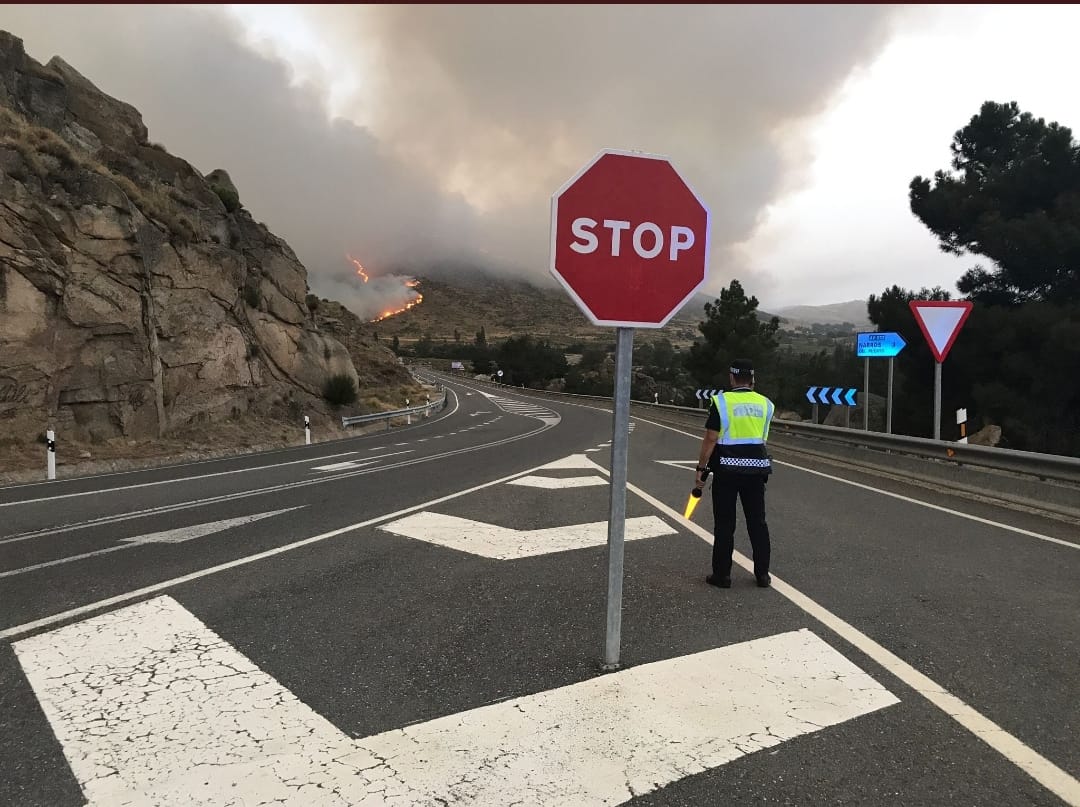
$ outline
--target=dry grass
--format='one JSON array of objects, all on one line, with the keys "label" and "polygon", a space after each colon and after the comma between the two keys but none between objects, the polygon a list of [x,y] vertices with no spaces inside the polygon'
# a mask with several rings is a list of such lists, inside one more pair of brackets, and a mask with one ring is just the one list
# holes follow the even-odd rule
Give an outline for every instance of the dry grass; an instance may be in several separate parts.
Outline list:
[{"label": "dry grass", "polygon": [[148,218],[163,223],[172,235],[184,241],[196,240],[197,231],[190,219],[179,211],[175,203],[188,200],[182,192],[157,184],[141,186],[125,175],[110,169],[98,161],[77,152],[61,137],[50,129],[31,124],[22,115],[6,107],[0,107],[0,144],[11,146],[18,152],[30,170],[43,184],[51,179],[64,183],[64,176],[55,176],[42,155],[54,158],[62,170],[71,171],[80,169],[91,171],[116,183],[134,206]]}]

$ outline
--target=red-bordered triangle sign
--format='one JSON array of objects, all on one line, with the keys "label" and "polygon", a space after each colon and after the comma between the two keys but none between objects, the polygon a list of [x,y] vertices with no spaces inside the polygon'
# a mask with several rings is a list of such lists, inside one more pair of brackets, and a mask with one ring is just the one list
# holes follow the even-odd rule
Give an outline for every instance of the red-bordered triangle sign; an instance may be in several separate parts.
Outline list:
[{"label": "red-bordered triangle sign", "polygon": [[937,362],[944,362],[960,330],[970,313],[973,305],[970,301],[933,301],[913,300],[908,304]]}]

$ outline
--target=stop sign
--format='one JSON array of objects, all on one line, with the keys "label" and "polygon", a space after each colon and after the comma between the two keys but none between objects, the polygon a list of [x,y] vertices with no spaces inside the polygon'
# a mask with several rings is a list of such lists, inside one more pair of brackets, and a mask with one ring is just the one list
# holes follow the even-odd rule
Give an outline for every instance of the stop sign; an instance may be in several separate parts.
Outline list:
[{"label": "stop sign", "polygon": [[708,210],[666,158],[653,155],[604,150],[553,195],[551,229],[551,271],[595,325],[655,328],[664,326],[705,281],[708,240]]}]

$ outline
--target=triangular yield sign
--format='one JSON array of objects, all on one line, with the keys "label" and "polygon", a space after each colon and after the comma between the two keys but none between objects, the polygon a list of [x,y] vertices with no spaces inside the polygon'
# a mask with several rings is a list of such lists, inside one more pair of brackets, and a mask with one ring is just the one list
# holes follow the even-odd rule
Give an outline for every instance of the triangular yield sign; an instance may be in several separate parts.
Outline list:
[{"label": "triangular yield sign", "polygon": [[948,354],[962,326],[969,315],[973,305],[970,301],[933,301],[913,300],[908,304],[937,362],[942,363]]}]

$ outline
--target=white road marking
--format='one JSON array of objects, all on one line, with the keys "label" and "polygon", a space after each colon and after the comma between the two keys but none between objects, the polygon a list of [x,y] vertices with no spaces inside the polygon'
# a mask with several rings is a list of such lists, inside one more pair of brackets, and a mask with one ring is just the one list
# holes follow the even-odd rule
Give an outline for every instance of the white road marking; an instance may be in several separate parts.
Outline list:
[{"label": "white road marking", "polygon": [[353,469],[370,465],[379,460],[372,459],[370,460],[361,460],[347,461],[328,465],[312,467],[312,470],[319,471],[336,471],[340,470]]},{"label": "white road marking", "polygon": [[566,489],[601,485],[608,486],[608,480],[597,476],[585,476],[560,478],[554,477],[534,476],[530,475],[509,482],[506,484],[548,489]]},{"label": "white road marking", "polygon": [[[931,503],[897,493],[822,472],[784,461],[774,460],[774,463],[835,481],[844,484],[961,518],[1041,540],[1075,549],[1080,549],[1080,544],[978,516]],[[644,421],[656,426],[697,440],[701,437],[667,425],[650,421]]]},{"label": "white road marking", "polygon": [[1072,542],[1010,525],[923,501],[900,494],[867,485],[783,461],[774,460],[774,463],[799,470],[851,486],[879,494],[986,525],[992,526],[1041,540],[1075,549],[1080,549],[1080,543]]},{"label": "white road marking", "polygon": [[[425,511],[382,525],[379,529],[406,537],[497,560],[508,560],[603,545],[607,544],[608,522],[604,521],[533,530],[519,530],[464,518]],[[654,516],[626,518],[624,540],[629,541],[675,534],[675,530]]]},{"label": "white road marking", "polygon": [[697,460],[655,460],[655,462],[666,465],[682,469],[685,468],[697,468]]},{"label": "white road marking", "polygon": [[[261,552],[169,579],[32,621],[0,630],[0,640],[11,640],[55,624],[136,599],[221,572],[246,565],[345,534],[455,499],[477,491],[503,484],[509,480],[541,470],[544,466],[539,466],[493,480],[393,512]],[[403,465],[407,465],[476,450],[476,446],[468,449],[449,452],[430,458],[406,461]],[[549,427],[544,426],[525,435],[502,440],[489,445],[504,444],[543,432]],[[359,470],[356,475],[370,473],[370,470]]]},{"label": "white road marking", "polygon": [[539,470],[558,470],[569,469],[578,470],[582,469],[589,470],[595,470],[598,466],[582,454],[574,454],[539,467]]},{"label": "white road marking", "polygon": [[552,410],[548,408],[533,402],[507,398],[502,396],[482,391],[477,391],[500,409],[507,412],[524,416],[537,418],[547,423],[556,424],[561,421],[561,416]]},{"label": "white road marking", "polygon": [[393,452],[384,454],[365,460],[360,459],[347,461],[340,463],[322,466],[316,466],[311,470],[330,471],[349,470],[367,466],[380,461],[385,458],[413,453],[415,450],[409,450]]},{"label": "white road marking", "polygon": [[244,468],[186,477],[135,484],[117,487],[72,493],[1,503],[0,508],[21,505],[79,497],[100,495],[106,493],[205,479],[234,474],[270,469],[340,457],[358,453],[354,451],[348,451],[330,455],[267,465]]},{"label": "white road marking", "polygon": [[590,448],[585,450],[587,454],[588,453],[593,453],[602,451],[602,449],[600,448]]},{"label": "white road marking", "polygon": [[59,534],[97,526],[204,506],[225,501],[229,501],[331,482],[335,483],[357,476],[391,470],[504,445],[538,435],[551,428],[553,424],[545,424],[529,432],[475,445],[450,450],[434,455],[396,462],[387,465],[342,472],[337,475],[303,480],[167,505],[111,516],[105,516],[59,527],[51,528],[0,538],[0,545]]},{"label": "white road marking", "polygon": [[[809,615],[853,645],[928,700],[1068,804],[1080,806],[1080,781],[1031,748],[893,653],[789,584],[772,575],[772,587]],[[682,518],[680,514],[635,485],[628,483],[627,489],[707,542],[714,541],[711,533],[695,523]],[[850,484],[964,517],[968,515],[835,477],[836,481]],[[736,564],[749,572],[753,573],[753,561],[736,550],[733,557]],[[653,424],[698,440],[697,436],[660,424]],[[799,470],[809,470],[787,463],[783,463]],[[1009,529],[1008,525],[986,522]],[[596,466],[603,474],[608,472]]]},{"label": "white road marking", "polygon": [[783,742],[897,704],[897,698],[809,630],[796,631],[653,663],[354,740],[318,714],[170,597],[159,597],[13,644],[15,651],[89,804],[344,806],[348,805],[511,804],[612,805]]},{"label": "white road marking", "polygon": [[175,544],[195,539],[298,509],[304,506],[298,506],[273,511],[195,525],[120,539],[120,545],[69,556],[16,569],[0,572],[0,578],[11,577],[48,567],[54,566],[152,543],[164,543]]}]

